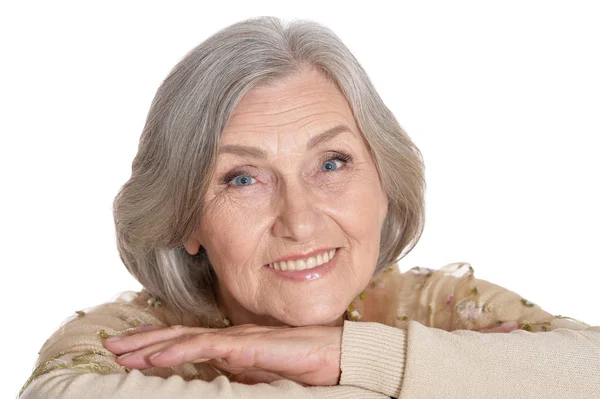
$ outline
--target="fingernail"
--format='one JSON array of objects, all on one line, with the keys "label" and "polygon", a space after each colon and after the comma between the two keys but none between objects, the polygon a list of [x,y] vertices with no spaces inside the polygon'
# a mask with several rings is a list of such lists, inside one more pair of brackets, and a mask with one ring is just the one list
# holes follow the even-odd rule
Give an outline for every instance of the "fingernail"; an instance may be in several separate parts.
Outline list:
[{"label": "fingernail", "polygon": [[124,354],[118,357],[119,361],[120,360],[131,354],[133,352],[129,352],[129,353]]},{"label": "fingernail", "polygon": [[105,339],[105,342],[112,342],[117,341],[121,339],[121,337],[110,337]]},{"label": "fingernail", "polygon": [[152,360],[156,358],[160,355],[162,354],[162,352],[158,352],[154,354],[149,357],[150,360]]}]

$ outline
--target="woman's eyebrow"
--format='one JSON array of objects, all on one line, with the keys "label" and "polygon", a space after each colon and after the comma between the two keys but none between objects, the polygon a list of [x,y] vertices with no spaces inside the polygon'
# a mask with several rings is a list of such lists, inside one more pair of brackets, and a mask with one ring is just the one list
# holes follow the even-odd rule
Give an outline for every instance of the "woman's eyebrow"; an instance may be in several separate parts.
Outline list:
[{"label": "woman's eyebrow", "polygon": [[324,132],[314,136],[307,142],[306,149],[307,151],[323,143],[332,139],[339,134],[343,132],[348,132],[353,133],[346,125],[338,125],[329,129]]},{"label": "woman's eyebrow", "polygon": [[[242,156],[247,156],[262,159],[267,159],[267,152],[257,147],[238,145],[227,145],[220,147],[219,154],[226,153]],[[343,132],[353,132],[345,125],[338,125],[329,129],[324,132],[314,136],[307,142],[306,149],[307,151],[323,143],[332,139],[339,134]]]}]

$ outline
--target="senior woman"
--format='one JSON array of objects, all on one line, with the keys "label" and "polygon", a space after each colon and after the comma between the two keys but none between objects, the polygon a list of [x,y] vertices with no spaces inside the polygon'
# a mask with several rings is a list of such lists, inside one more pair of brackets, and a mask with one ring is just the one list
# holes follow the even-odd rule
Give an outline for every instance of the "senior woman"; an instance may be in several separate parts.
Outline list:
[{"label": "senior woman", "polygon": [[119,251],[124,264],[145,288],[140,292],[126,292],[111,302],[75,312],[43,346],[36,367],[21,393],[28,398],[155,398],[304,397],[308,398],[397,397],[589,397],[600,394],[600,328],[549,313],[511,291],[474,277],[472,266],[465,262],[451,263],[438,270],[417,267],[400,274],[396,262],[414,247],[422,231],[424,216],[424,168],[420,152],[382,102],[363,69],[334,33],[314,22],[296,21],[285,27],[279,19],[263,17],[246,20],[223,29],[189,52],[173,69],[158,90],[148,116],[130,178],[115,198],[114,211]]}]

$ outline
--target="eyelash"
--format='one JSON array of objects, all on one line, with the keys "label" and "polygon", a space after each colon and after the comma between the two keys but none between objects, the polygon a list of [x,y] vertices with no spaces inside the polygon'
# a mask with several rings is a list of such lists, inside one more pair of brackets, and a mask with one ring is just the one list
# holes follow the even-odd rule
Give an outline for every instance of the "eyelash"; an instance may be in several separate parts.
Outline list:
[{"label": "eyelash", "polygon": [[[256,179],[256,174],[248,173],[244,170],[236,170],[228,173],[222,178],[222,183],[227,185],[238,176],[248,176]],[[345,165],[352,162],[353,159],[351,155],[345,153],[339,152],[335,152],[335,155],[332,156],[323,161],[322,164],[326,162],[332,161],[336,160],[341,162]],[[244,186],[238,186],[241,187],[246,187]],[[329,173],[328,171],[324,173]]]}]

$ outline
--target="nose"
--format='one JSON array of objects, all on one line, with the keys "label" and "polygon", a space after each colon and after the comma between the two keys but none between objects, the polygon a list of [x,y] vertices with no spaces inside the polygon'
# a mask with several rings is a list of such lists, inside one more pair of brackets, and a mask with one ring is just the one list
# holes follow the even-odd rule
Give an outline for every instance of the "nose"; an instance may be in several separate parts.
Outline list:
[{"label": "nose", "polygon": [[315,198],[307,187],[300,183],[284,185],[283,183],[277,193],[278,196],[275,201],[277,211],[275,220],[272,228],[274,237],[285,238],[300,242],[310,241],[315,238],[322,222],[320,213]]}]

